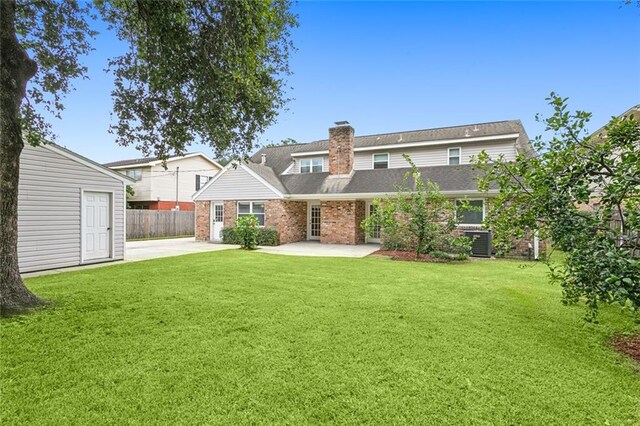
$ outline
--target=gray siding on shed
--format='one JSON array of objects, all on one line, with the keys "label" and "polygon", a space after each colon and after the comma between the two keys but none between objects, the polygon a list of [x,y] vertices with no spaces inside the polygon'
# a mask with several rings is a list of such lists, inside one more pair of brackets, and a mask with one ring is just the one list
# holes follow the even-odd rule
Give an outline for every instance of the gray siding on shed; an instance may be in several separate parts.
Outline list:
[{"label": "gray siding on shed", "polygon": [[81,261],[81,190],[113,192],[112,227],[114,238],[112,258],[116,260],[124,258],[124,182],[65,156],[49,148],[25,146],[21,156],[18,210],[18,254],[20,271],[25,272],[79,265]]},{"label": "gray siding on shed", "polygon": [[197,200],[243,200],[272,199],[281,197],[273,191],[242,167],[235,168],[231,167],[224,172],[209,186],[197,197]]}]

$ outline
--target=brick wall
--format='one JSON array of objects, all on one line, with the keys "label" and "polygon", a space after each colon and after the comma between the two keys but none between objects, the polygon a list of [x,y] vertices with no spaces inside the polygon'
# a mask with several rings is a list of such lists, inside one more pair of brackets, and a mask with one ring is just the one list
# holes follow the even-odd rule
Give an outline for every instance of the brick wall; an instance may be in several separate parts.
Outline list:
[{"label": "brick wall", "polygon": [[223,201],[224,208],[223,225],[224,228],[230,227],[234,227],[236,222],[237,216],[237,201]]},{"label": "brick wall", "polygon": [[365,236],[364,231],[360,228],[360,224],[365,217],[365,201],[323,201],[321,204],[321,233],[320,242],[332,244],[361,244],[365,242]]},{"label": "brick wall", "polygon": [[210,201],[196,201],[195,204],[195,239],[199,241],[206,241],[210,240],[210,226],[211,222],[210,217]]},{"label": "brick wall", "polygon": [[265,226],[278,229],[279,235],[280,243],[284,244],[306,240],[307,236],[307,203],[303,201],[267,200],[265,208]]},{"label": "brick wall", "polygon": [[347,125],[345,126],[340,126],[329,129],[329,171],[330,175],[348,174],[352,171],[354,159],[354,131],[353,127]]}]

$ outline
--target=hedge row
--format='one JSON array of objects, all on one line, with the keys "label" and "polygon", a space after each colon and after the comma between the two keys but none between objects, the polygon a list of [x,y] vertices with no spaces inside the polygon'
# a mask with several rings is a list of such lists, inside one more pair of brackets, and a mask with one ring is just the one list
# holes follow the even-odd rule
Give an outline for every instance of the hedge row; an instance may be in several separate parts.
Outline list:
[{"label": "hedge row", "polygon": [[[260,232],[257,244],[261,246],[279,246],[279,235],[277,229],[273,228],[259,228]],[[242,244],[235,227],[228,227],[222,229],[222,242],[225,244]]]}]

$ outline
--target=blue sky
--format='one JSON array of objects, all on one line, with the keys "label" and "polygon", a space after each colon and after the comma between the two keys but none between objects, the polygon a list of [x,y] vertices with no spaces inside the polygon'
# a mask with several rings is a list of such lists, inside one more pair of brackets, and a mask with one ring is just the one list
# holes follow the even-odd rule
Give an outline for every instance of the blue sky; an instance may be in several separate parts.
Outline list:
[{"label": "blue sky", "polygon": [[[521,119],[531,139],[544,131],[542,125],[534,121],[535,113],[549,113],[544,100],[551,90],[570,98],[570,107],[593,112],[592,130],[597,129],[611,117],[640,102],[640,8],[612,2],[302,2],[294,6],[301,26],[293,31],[293,39],[298,50],[291,59],[291,101],[276,123],[260,138],[264,143],[289,138],[304,142],[325,138],[333,121],[348,120],[360,135],[511,119]],[[136,149],[117,146],[108,131],[112,104],[110,96],[112,77],[104,72],[107,59],[121,52],[124,46],[100,23],[95,26],[101,33],[94,43],[96,50],[85,61],[89,68],[89,79],[75,82],[76,91],[67,96],[62,120],[51,119],[59,143],[98,162],[140,157]],[[195,146],[191,151],[214,152],[209,147]]]}]

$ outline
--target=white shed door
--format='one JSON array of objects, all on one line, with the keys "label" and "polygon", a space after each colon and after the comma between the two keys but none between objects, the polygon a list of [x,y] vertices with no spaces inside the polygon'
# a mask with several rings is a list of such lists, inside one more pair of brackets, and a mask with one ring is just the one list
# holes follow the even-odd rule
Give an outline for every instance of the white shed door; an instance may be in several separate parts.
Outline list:
[{"label": "white shed door", "polygon": [[83,198],[83,259],[88,260],[106,258],[110,257],[111,210],[109,193],[89,192],[84,192]]}]

